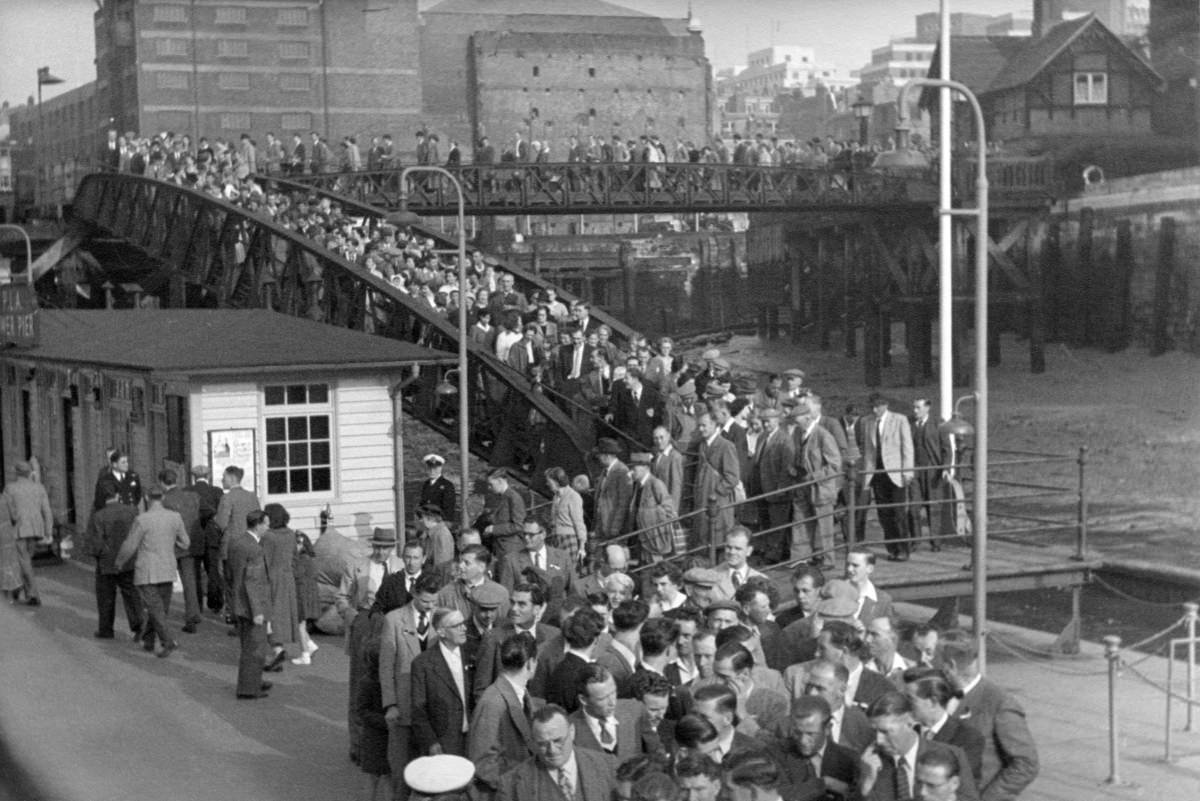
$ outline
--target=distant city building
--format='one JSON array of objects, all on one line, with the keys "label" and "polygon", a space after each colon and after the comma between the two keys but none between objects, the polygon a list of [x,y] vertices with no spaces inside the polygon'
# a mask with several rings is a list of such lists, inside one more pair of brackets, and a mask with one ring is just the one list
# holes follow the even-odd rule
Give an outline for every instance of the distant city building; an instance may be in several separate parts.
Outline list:
[{"label": "distant city building", "polygon": [[8,102],[4,101],[0,106],[0,223],[8,223],[14,218],[15,196],[15,185],[14,166],[12,156],[14,144],[11,138],[11,126],[10,122],[12,110]]},{"label": "distant city building", "polygon": [[856,83],[854,78],[842,74],[841,69],[833,65],[818,63],[814,48],[791,45],[787,46],[773,46],[749,53],[747,66],[729,79],[722,89],[724,93],[748,96],[773,97],[782,93],[798,90],[805,96],[814,95],[819,85],[833,89],[843,89]]},{"label": "distant city building", "polygon": [[925,76],[928,71],[935,44],[911,38],[893,40],[886,45],[872,50],[871,62],[859,70],[860,90],[867,90],[876,85],[901,85],[910,79]]},{"label": "distant city building", "polygon": [[[976,36],[987,35],[987,29],[994,19],[990,15],[970,13],[950,13],[950,35],[955,36]],[[921,42],[937,43],[940,32],[940,16],[938,11],[916,15],[916,40]]]},{"label": "distant city building", "polygon": [[97,103],[95,82],[90,82],[42,102],[40,110],[32,97],[24,106],[9,108],[9,114],[14,201],[17,207],[62,205],[72,202],[75,188],[83,175],[93,170],[101,137],[96,124],[102,116]]},{"label": "distant city building", "polygon": [[846,90],[858,83],[857,76],[845,75],[839,67],[819,61],[813,48],[795,45],[773,45],[748,54],[746,66],[718,72],[717,95],[721,116],[721,135],[761,133],[791,139],[802,139],[825,135],[824,122],[846,107]]},{"label": "distant city building", "polygon": [[1149,22],[1148,0],[1034,0],[1033,36],[1042,37],[1053,27],[1061,22],[1079,19],[1089,14],[1094,14],[1108,30],[1119,36],[1136,38],[1145,35]]},{"label": "distant city building", "polygon": [[1151,0],[1148,36],[1151,61],[1165,81],[1165,89],[1154,110],[1154,128],[1157,133],[1182,138],[1193,143],[1200,143],[1200,102],[1196,99],[1200,93],[1200,4],[1194,0]]}]

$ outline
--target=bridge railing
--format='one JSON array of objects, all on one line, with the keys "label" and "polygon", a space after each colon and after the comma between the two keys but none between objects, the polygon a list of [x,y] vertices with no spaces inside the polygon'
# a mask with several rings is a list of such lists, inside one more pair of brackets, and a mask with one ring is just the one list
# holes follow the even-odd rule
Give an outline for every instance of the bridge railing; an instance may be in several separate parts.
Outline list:
[{"label": "bridge railing", "polygon": [[[145,277],[142,285],[164,287],[168,305],[233,308],[264,308],[420,344],[452,354],[458,331],[452,323],[375,275],[301,235],[216,197],[155,179],[127,175],[95,174],[85,177],[76,196],[75,213],[82,220],[125,240],[161,262],[161,273]],[[526,379],[476,343],[467,342],[471,385],[470,438],[473,451],[495,466],[509,466],[528,476],[553,463],[581,472],[592,443],[589,435]],[[444,376],[445,367],[426,367],[404,395],[405,409],[426,425],[450,435],[457,428],[457,411],[434,390]]]},{"label": "bridge railing", "polygon": [[[987,173],[990,193],[993,198],[1052,199],[1061,192],[1062,186],[1056,162],[1049,158],[996,155],[987,155]],[[969,199],[974,197],[977,165],[976,157],[970,156],[954,159],[952,171],[954,187],[957,197]],[[936,181],[936,166],[933,171],[933,177]]]}]

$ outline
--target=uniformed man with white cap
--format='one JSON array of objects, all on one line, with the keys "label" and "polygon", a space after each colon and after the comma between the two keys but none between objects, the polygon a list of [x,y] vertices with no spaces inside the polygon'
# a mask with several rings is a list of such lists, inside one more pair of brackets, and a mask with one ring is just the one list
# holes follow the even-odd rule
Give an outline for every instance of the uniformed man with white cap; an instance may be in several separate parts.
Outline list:
[{"label": "uniformed man with white cap", "polygon": [[435,453],[430,453],[424,456],[423,460],[428,472],[428,477],[421,487],[418,508],[431,504],[439,507],[442,511],[442,519],[448,523],[455,520],[456,500],[456,491],[453,483],[443,476],[444,457]]}]

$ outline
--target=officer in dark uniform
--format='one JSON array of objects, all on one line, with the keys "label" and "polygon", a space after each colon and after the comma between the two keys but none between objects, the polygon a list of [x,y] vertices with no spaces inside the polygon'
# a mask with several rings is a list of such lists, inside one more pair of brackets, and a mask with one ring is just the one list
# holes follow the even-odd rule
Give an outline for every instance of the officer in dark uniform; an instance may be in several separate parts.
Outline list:
[{"label": "officer in dark uniform", "polygon": [[448,524],[456,519],[456,491],[453,483],[443,476],[444,457],[431,452],[425,456],[423,461],[428,470],[428,479],[422,484],[420,494],[418,508],[430,504],[441,509],[443,518]]},{"label": "officer in dark uniform", "polygon": [[128,456],[120,450],[113,450],[109,457],[109,468],[99,475],[95,488],[93,510],[97,511],[105,507],[108,498],[116,494],[121,504],[141,509],[143,488],[141,480],[137,473],[130,470]]}]

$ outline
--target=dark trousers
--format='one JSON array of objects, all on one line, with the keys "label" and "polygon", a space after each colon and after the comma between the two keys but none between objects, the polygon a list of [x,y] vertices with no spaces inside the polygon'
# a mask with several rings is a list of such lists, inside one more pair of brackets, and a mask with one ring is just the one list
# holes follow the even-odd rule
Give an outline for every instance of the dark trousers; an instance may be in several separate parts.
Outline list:
[{"label": "dark trousers", "polygon": [[126,618],[132,633],[137,634],[141,632],[143,625],[142,602],[134,583],[134,570],[111,574],[102,573],[98,567],[95,576],[95,587],[98,615],[98,633],[105,636],[113,636],[116,610],[116,598],[119,590],[123,602]]},{"label": "dark trousers", "polygon": [[190,554],[177,559],[177,565],[183,587],[183,591],[185,606],[185,622],[190,623],[200,622],[201,616],[200,598],[202,558]]},{"label": "dark trousers", "polygon": [[785,494],[771,497],[773,502],[759,501],[759,525],[761,529],[770,529],[770,533],[758,535],[753,545],[763,558],[766,564],[773,564],[783,561],[789,552],[790,536],[790,529],[787,525],[791,516],[791,507],[790,498]]},{"label": "dark trousers", "polygon": [[204,558],[204,565],[207,581],[207,606],[210,611],[218,612],[224,607],[224,582],[219,551],[218,547],[211,547],[206,550]]},{"label": "dark trousers", "polygon": [[143,643],[153,646],[156,637],[161,644],[166,645],[174,640],[167,625],[167,621],[172,593],[172,581],[152,584],[143,584],[137,586],[146,615],[146,621],[142,637]]},{"label": "dark trousers", "polygon": [[910,499],[909,514],[909,527],[914,540],[920,537],[922,526],[927,524],[929,528],[929,537],[932,544],[937,544],[937,538],[942,534],[940,520],[942,510],[940,506],[934,506],[932,502],[942,497],[942,483],[939,468],[917,468],[915,478],[909,486]]},{"label": "dark trousers", "polygon": [[236,621],[240,645],[236,692],[240,695],[253,695],[259,693],[262,687],[262,676],[266,646],[266,625],[254,625],[252,619],[239,616]]},{"label": "dark trousers", "polygon": [[[908,554],[910,547],[908,531],[906,509],[903,505],[907,499],[906,488],[897,486],[885,473],[878,473],[871,482],[877,512],[884,536],[885,546],[889,554],[899,556]],[[902,504],[899,506],[885,506],[885,504]]]},{"label": "dark trousers", "polygon": [[358,611],[349,623],[347,629],[346,646],[349,670],[348,679],[348,712],[347,716],[350,750],[351,754],[357,754],[362,734],[363,724],[355,703],[362,672],[364,668],[363,646],[370,630],[369,612],[365,608]]},{"label": "dark trousers", "polygon": [[26,599],[39,598],[32,558],[39,539],[26,537],[17,539],[15,544],[19,570],[25,593]]}]

